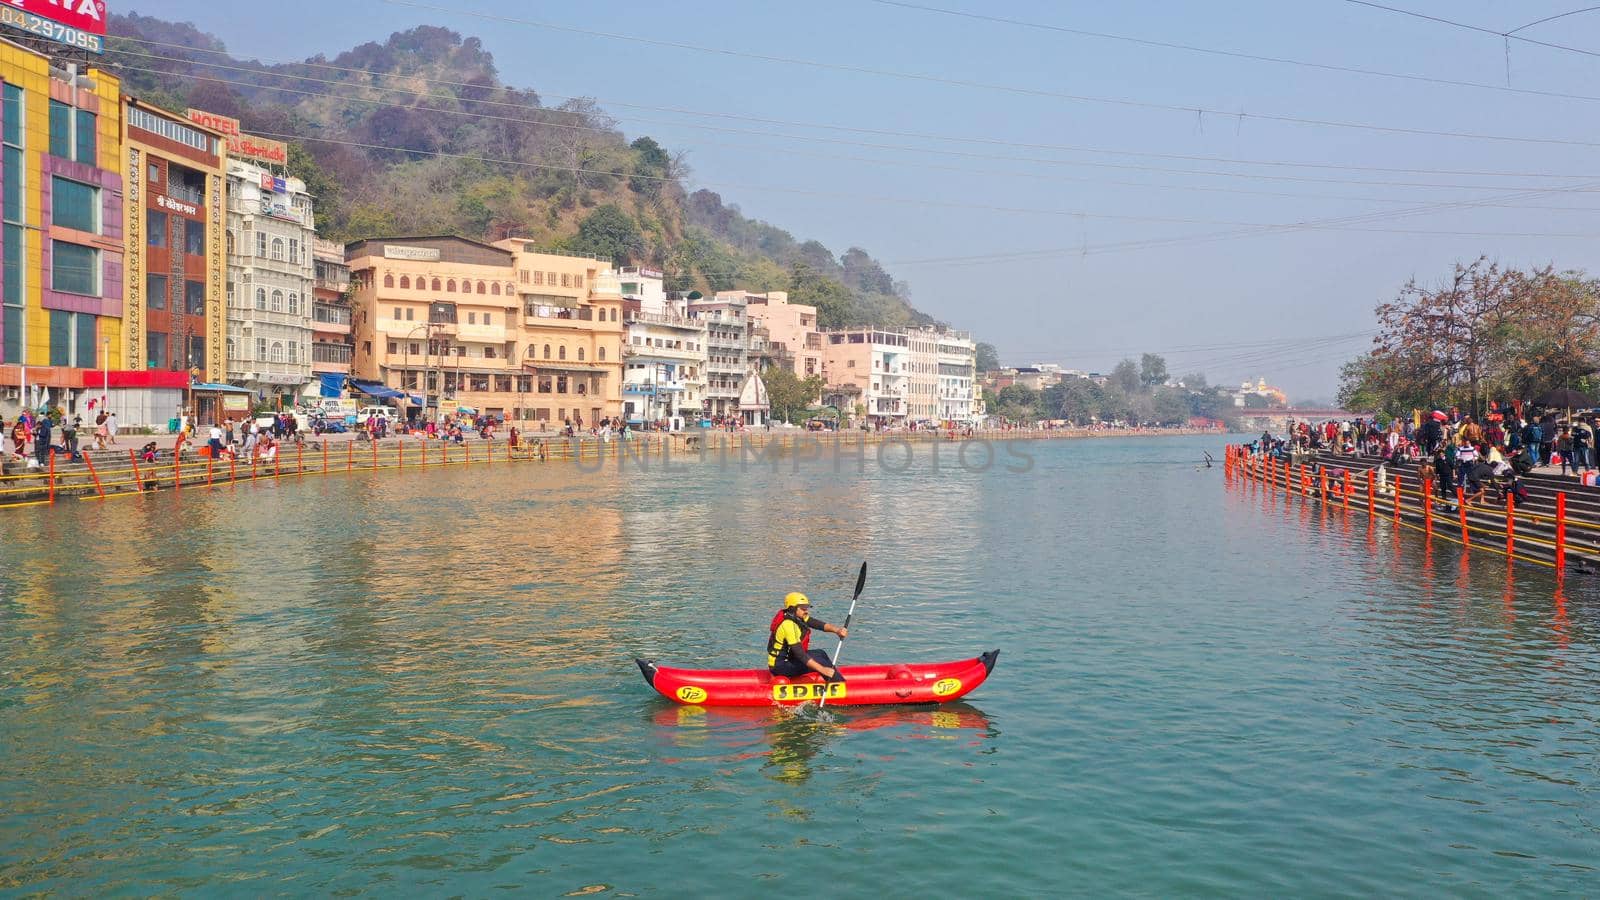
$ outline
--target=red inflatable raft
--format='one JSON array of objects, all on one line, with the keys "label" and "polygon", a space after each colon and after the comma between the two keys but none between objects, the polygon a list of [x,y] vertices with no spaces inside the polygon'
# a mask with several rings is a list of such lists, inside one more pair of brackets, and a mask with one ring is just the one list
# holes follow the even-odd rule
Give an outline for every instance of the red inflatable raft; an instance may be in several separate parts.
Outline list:
[{"label": "red inflatable raft", "polygon": [[666,698],[682,704],[706,706],[744,706],[791,705],[827,698],[827,705],[925,704],[949,702],[965,696],[985,681],[995,664],[1000,650],[994,650],[975,658],[945,663],[841,666],[844,682],[828,682],[815,672],[793,678],[772,675],[765,669],[725,670],[703,670],[663,667],[648,659],[635,660],[646,681]]}]

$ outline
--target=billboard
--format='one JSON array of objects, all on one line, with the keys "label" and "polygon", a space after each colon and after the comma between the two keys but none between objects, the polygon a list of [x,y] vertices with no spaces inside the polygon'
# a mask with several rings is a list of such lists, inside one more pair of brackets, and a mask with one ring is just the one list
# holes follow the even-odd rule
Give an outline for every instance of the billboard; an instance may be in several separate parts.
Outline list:
[{"label": "billboard", "polygon": [[98,54],[103,53],[104,37],[106,33],[106,12],[103,0],[0,0],[0,25],[15,29],[74,48]]},{"label": "billboard", "polygon": [[[230,157],[246,159],[278,165],[287,165],[287,145],[283,142],[259,137],[243,133],[238,119],[190,108],[185,112],[191,122],[224,134]],[[0,0],[0,2],[11,2],[11,0]]]}]

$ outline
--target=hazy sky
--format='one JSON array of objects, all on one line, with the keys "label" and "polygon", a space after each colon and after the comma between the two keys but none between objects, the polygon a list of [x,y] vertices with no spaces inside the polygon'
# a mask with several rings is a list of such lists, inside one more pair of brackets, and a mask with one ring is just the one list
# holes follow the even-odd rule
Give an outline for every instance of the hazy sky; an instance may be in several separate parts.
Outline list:
[{"label": "hazy sky", "polygon": [[[1388,5],[1486,28],[1486,34],[1343,0],[1073,3],[924,0],[911,6],[880,0],[815,0],[809,3],[542,3],[525,0],[419,0],[440,10],[379,0],[281,0],[240,13],[214,0],[111,0],[110,8],[188,21],[222,38],[235,55],[273,60],[336,52],[423,23],[481,37],[508,83],[537,90],[551,106],[571,96],[596,97],[631,137],[644,134],[689,153],[694,187],[709,187],[746,212],[840,251],[859,244],[908,282],[918,307],[996,344],[1008,365],[1048,361],[1100,371],[1141,350],[1164,352],[1175,375],[1197,369],[1224,383],[1263,375],[1298,399],[1333,396],[1338,366],[1369,341],[1373,308],[1414,275],[1429,282],[1483,253],[1509,264],[1598,269],[1600,167],[1600,56],[1513,41],[1508,55],[1499,33],[1584,6],[1571,0],[1384,0]],[[1530,27],[1519,36],[1600,52],[1600,11]],[[1296,65],[1084,35],[1083,31],[1317,65]],[[982,20],[949,12],[1008,18],[1030,25]],[[1419,76],[1400,79],[1334,68]],[[1281,118],[1377,127],[1336,127]]]}]

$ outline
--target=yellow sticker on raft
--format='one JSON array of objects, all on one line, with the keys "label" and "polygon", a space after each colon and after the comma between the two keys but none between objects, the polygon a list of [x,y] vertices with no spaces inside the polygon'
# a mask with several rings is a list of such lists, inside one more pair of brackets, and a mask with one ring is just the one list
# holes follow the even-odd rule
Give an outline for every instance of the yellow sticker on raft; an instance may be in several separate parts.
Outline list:
[{"label": "yellow sticker on raft", "polygon": [[936,682],[931,689],[935,696],[947,696],[960,690],[962,686],[962,682],[956,678],[945,678]]},{"label": "yellow sticker on raft", "polygon": [[702,688],[697,686],[688,685],[679,688],[676,693],[677,699],[683,702],[694,704],[703,702],[707,697],[707,692]]},{"label": "yellow sticker on raft", "polygon": [[847,696],[847,684],[840,682],[833,683],[799,684],[776,684],[772,686],[772,699],[779,701],[799,701],[813,699],[840,699]]}]

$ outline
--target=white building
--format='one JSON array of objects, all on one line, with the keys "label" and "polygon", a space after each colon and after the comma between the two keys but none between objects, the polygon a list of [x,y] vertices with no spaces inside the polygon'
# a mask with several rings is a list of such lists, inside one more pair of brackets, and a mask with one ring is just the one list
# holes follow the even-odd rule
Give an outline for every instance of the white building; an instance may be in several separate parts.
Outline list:
[{"label": "white building", "polygon": [[227,380],[258,392],[267,400],[277,396],[289,404],[312,383],[312,315],[315,284],[312,252],[316,237],[312,200],[301,179],[280,177],[258,164],[229,159],[227,169],[226,289],[227,293]]},{"label": "white building", "polygon": [[623,373],[622,398],[624,421],[637,425],[661,422],[676,431],[698,421],[706,399],[707,323],[687,316],[687,301],[669,301],[662,287],[662,273],[648,269],[624,267],[617,272],[624,301]]},{"label": "white building", "polygon": [[739,412],[739,400],[746,378],[751,374],[749,361],[750,325],[744,297],[719,297],[715,299],[690,300],[687,307],[688,316],[704,324],[707,330],[706,339],[707,361],[705,369],[707,385],[703,409],[706,414],[732,416]]},{"label": "white building", "polygon": [[940,422],[969,423],[977,421],[983,414],[976,374],[976,344],[969,332],[951,331],[936,335],[936,358],[937,376],[936,417]]},{"label": "white building", "polygon": [[911,351],[909,335],[903,330],[868,328],[854,328],[824,332],[824,375],[827,383],[826,396],[854,396],[855,410],[841,409],[843,413],[863,415],[873,425],[897,425],[905,422],[908,414]]}]

